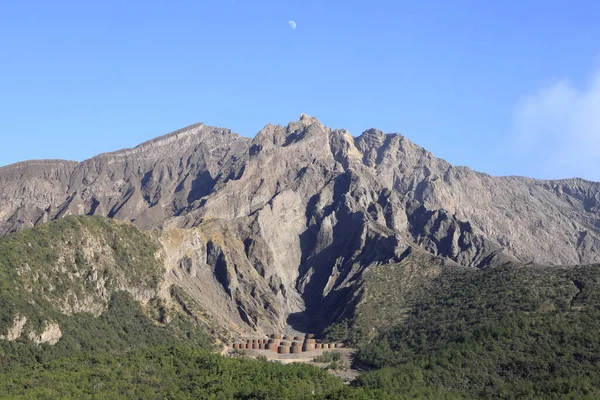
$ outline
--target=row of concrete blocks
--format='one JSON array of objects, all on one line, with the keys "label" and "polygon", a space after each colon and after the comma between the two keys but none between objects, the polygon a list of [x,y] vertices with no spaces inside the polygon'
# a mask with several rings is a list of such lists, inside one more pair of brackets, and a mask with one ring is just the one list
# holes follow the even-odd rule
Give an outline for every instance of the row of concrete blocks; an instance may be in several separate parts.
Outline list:
[{"label": "row of concrete blocks", "polygon": [[275,339],[291,341],[292,340],[299,341],[303,341],[306,339],[315,339],[315,335],[313,334],[307,334],[305,338],[305,336],[297,336],[278,334],[271,334],[269,339]]},{"label": "row of concrete blocks", "polygon": [[303,342],[290,342],[282,341],[279,339],[270,339],[268,343],[234,343],[232,348],[242,350],[268,350],[282,354],[291,353],[297,353],[315,350],[342,348],[342,343],[318,343],[313,339],[307,339]]},{"label": "row of concrete blocks", "polygon": [[257,344],[264,344],[264,345],[272,343],[277,343],[283,341],[281,340],[290,341],[301,342],[316,343],[315,334],[309,334],[305,336],[295,336],[287,335],[285,336],[281,334],[271,334],[269,339],[242,339],[241,342],[248,345]]},{"label": "row of concrete blocks", "polygon": [[272,334],[269,339],[247,339],[232,345],[233,349],[246,350],[267,350],[279,353],[279,354],[298,353],[315,350],[328,349],[333,349],[342,347],[341,343],[317,343],[314,334],[309,334],[305,336],[294,336],[279,334]]},{"label": "row of concrete blocks", "polygon": [[233,344],[233,349],[246,350],[267,350],[279,353],[279,354],[298,353],[316,350],[323,350],[340,348],[343,346],[339,343],[316,343],[312,344],[306,343],[300,344],[296,342],[292,344],[286,345],[287,341],[280,344],[275,343],[263,344],[255,344],[237,343]]}]

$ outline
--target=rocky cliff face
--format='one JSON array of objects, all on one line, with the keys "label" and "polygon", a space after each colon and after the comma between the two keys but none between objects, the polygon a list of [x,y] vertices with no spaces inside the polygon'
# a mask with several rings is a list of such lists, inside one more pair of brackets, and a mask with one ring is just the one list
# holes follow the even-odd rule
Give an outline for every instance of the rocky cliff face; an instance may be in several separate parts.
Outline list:
[{"label": "rocky cliff face", "polygon": [[197,124],[150,141],[133,148],[100,155],[79,163],[63,161],[29,161],[0,168],[0,183],[3,187],[0,212],[0,230],[3,234],[67,215],[98,215],[133,221],[140,227],[161,226],[165,219],[182,212],[194,201],[211,192],[218,174],[227,171],[227,163],[233,162],[239,153],[246,150],[248,140],[225,129],[219,129]]},{"label": "rocky cliff face", "polygon": [[14,164],[0,168],[0,235],[31,227],[40,223],[47,222],[53,207],[63,202],[67,195],[69,179],[78,163],[69,161],[55,160],[34,160]]},{"label": "rocky cliff face", "polygon": [[264,331],[278,327],[318,327],[347,315],[356,301],[363,272],[371,266],[401,262],[408,254],[427,253],[458,266],[479,268],[511,262],[531,262],[551,264],[575,264],[600,262],[600,184],[581,180],[542,181],[516,177],[493,177],[445,162],[399,135],[370,130],[355,138],[345,131],[327,128],[315,119],[302,114],[301,119],[286,126],[268,125],[250,141],[229,131],[197,124],[130,149],[101,155],[80,163],[57,161],[32,161],[1,168],[0,233],[7,233],[67,215],[101,215],[133,222],[141,228],[163,227],[170,235],[177,231],[181,241],[163,240],[172,279],[206,309],[222,317],[222,326],[233,324],[244,329]]}]

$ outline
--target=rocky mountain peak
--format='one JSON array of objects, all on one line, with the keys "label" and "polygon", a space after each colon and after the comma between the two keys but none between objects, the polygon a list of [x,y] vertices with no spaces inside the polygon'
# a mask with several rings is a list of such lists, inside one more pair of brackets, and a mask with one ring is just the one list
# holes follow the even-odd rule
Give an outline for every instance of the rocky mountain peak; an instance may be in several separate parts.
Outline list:
[{"label": "rocky mountain peak", "polygon": [[[0,181],[5,182],[5,205],[0,212],[3,233],[71,213],[97,214],[131,220],[144,227],[162,226],[166,220],[179,216],[216,214],[221,217],[245,215],[263,206],[284,190],[304,191],[301,196],[306,204],[315,191],[339,175],[351,172],[370,189],[369,200],[384,189],[403,199],[416,202],[432,210],[443,210],[459,220],[468,221],[482,234],[520,259],[561,263],[597,260],[597,256],[589,248],[596,249],[599,224],[599,184],[582,180],[540,181],[516,177],[496,178],[461,167],[454,167],[399,134],[386,134],[376,129],[367,130],[355,138],[345,130],[326,127],[315,118],[301,113],[299,120],[290,122],[287,126],[268,124],[252,139],[244,138],[228,130],[199,123],[143,143],[133,148],[100,155],[78,164],[64,161],[33,161],[0,168]],[[546,256],[536,246],[546,246],[547,240],[538,240],[540,229],[547,231],[553,245]],[[519,221],[507,220],[506,215],[514,215],[502,210],[509,210],[519,217]],[[564,233],[554,235],[549,230],[551,226]],[[582,231],[590,243],[582,245]],[[360,198],[359,203],[368,206],[367,198]],[[45,188],[39,195],[34,187]],[[567,243],[570,250],[559,250]],[[232,209],[222,205],[236,204]],[[20,196],[23,191],[31,196]],[[528,228],[521,227],[527,220]]]},{"label": "rocky mountain peak", "polygon": [[360,142],[364,142],[371,145],[381,146],[384,142],[386,137],[385,133],[377,129],[372,128],[364,131],[357,139]]},{"label": "rocky mountain peak", "polygon": [[299,121],[307,125],[312,125],[310,124],[316,123],[320,124],[320,123],[317,118],[313,117],[310,116],[304,113],[301,113],[299,119]]},{"label": "rocky mountain peak", "polygon": [[404,258],[421,254],[464,268],[480,268],[512,262],[534,262],[563,265],[600,262],[600,184],[576,179],[549,182],[517,177],[494,177],[463,167],[455,167],[402,136],[369,129],[356,138],[344,129],[332,129],[304,114],[286,126],[268,124],[252,139],[242,137],[226,129],[196,124],[129,149],[103,154],[80,163],[61,161],[35,161],[1,168],[0,235],[69,215],[98,215],[130,221],[142,228],[161,228],[175,236],[164,241],[174,282],[203,297],[198,290],[209,281],[217,285],[210,296],[235,323],[256,330],[282,328],[292,319],[297,327],[319,319],[321,314],[336,319],[352,308],[362,273],[377,264],[402,262]]}]

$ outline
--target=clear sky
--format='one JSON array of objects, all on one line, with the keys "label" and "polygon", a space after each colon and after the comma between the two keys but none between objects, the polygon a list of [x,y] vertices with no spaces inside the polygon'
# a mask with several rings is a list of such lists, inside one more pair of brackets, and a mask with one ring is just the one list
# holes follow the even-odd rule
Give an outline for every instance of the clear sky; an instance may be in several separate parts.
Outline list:
[{"label": "clear sky", "polygon": [[600,1],[418,1],[238,0],[154,0],[52,1],[0,0],[0,165],[33,158],[57,158],[82,160],[98,153],[131,146],[196,122],[230,128],[246,136],[254,136],[266,123],[288,123],[304,112],[335,128],[347,128],[354,136],[373,126],[387,132],[398,132],[452,163],[496,175],[523,175],[544,178],[581,177],[600,181]]}]

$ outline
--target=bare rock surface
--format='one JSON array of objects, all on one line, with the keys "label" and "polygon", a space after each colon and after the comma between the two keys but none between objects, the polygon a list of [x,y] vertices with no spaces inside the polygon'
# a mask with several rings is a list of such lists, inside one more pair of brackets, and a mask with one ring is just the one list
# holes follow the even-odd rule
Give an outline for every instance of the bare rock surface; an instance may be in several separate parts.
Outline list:
[{"label": "bare rock surface", "polygon": [[47,343],[51,345],[55,344],[59,341],[62,336],[62,332],[59,325],[54,322],[47,322],[46,326],[40,334],[36,334],[31,331],[28,336],[30,340],[31,340],[37,344]]},{"label": "bare rock surface", "polygon": [[0,235],[31,227],[50,220],[54,217],[55,208],[66,200],[70,177],[78,163],[76,162],[59,160],[33,160],[14,164],[0,168]]}]

